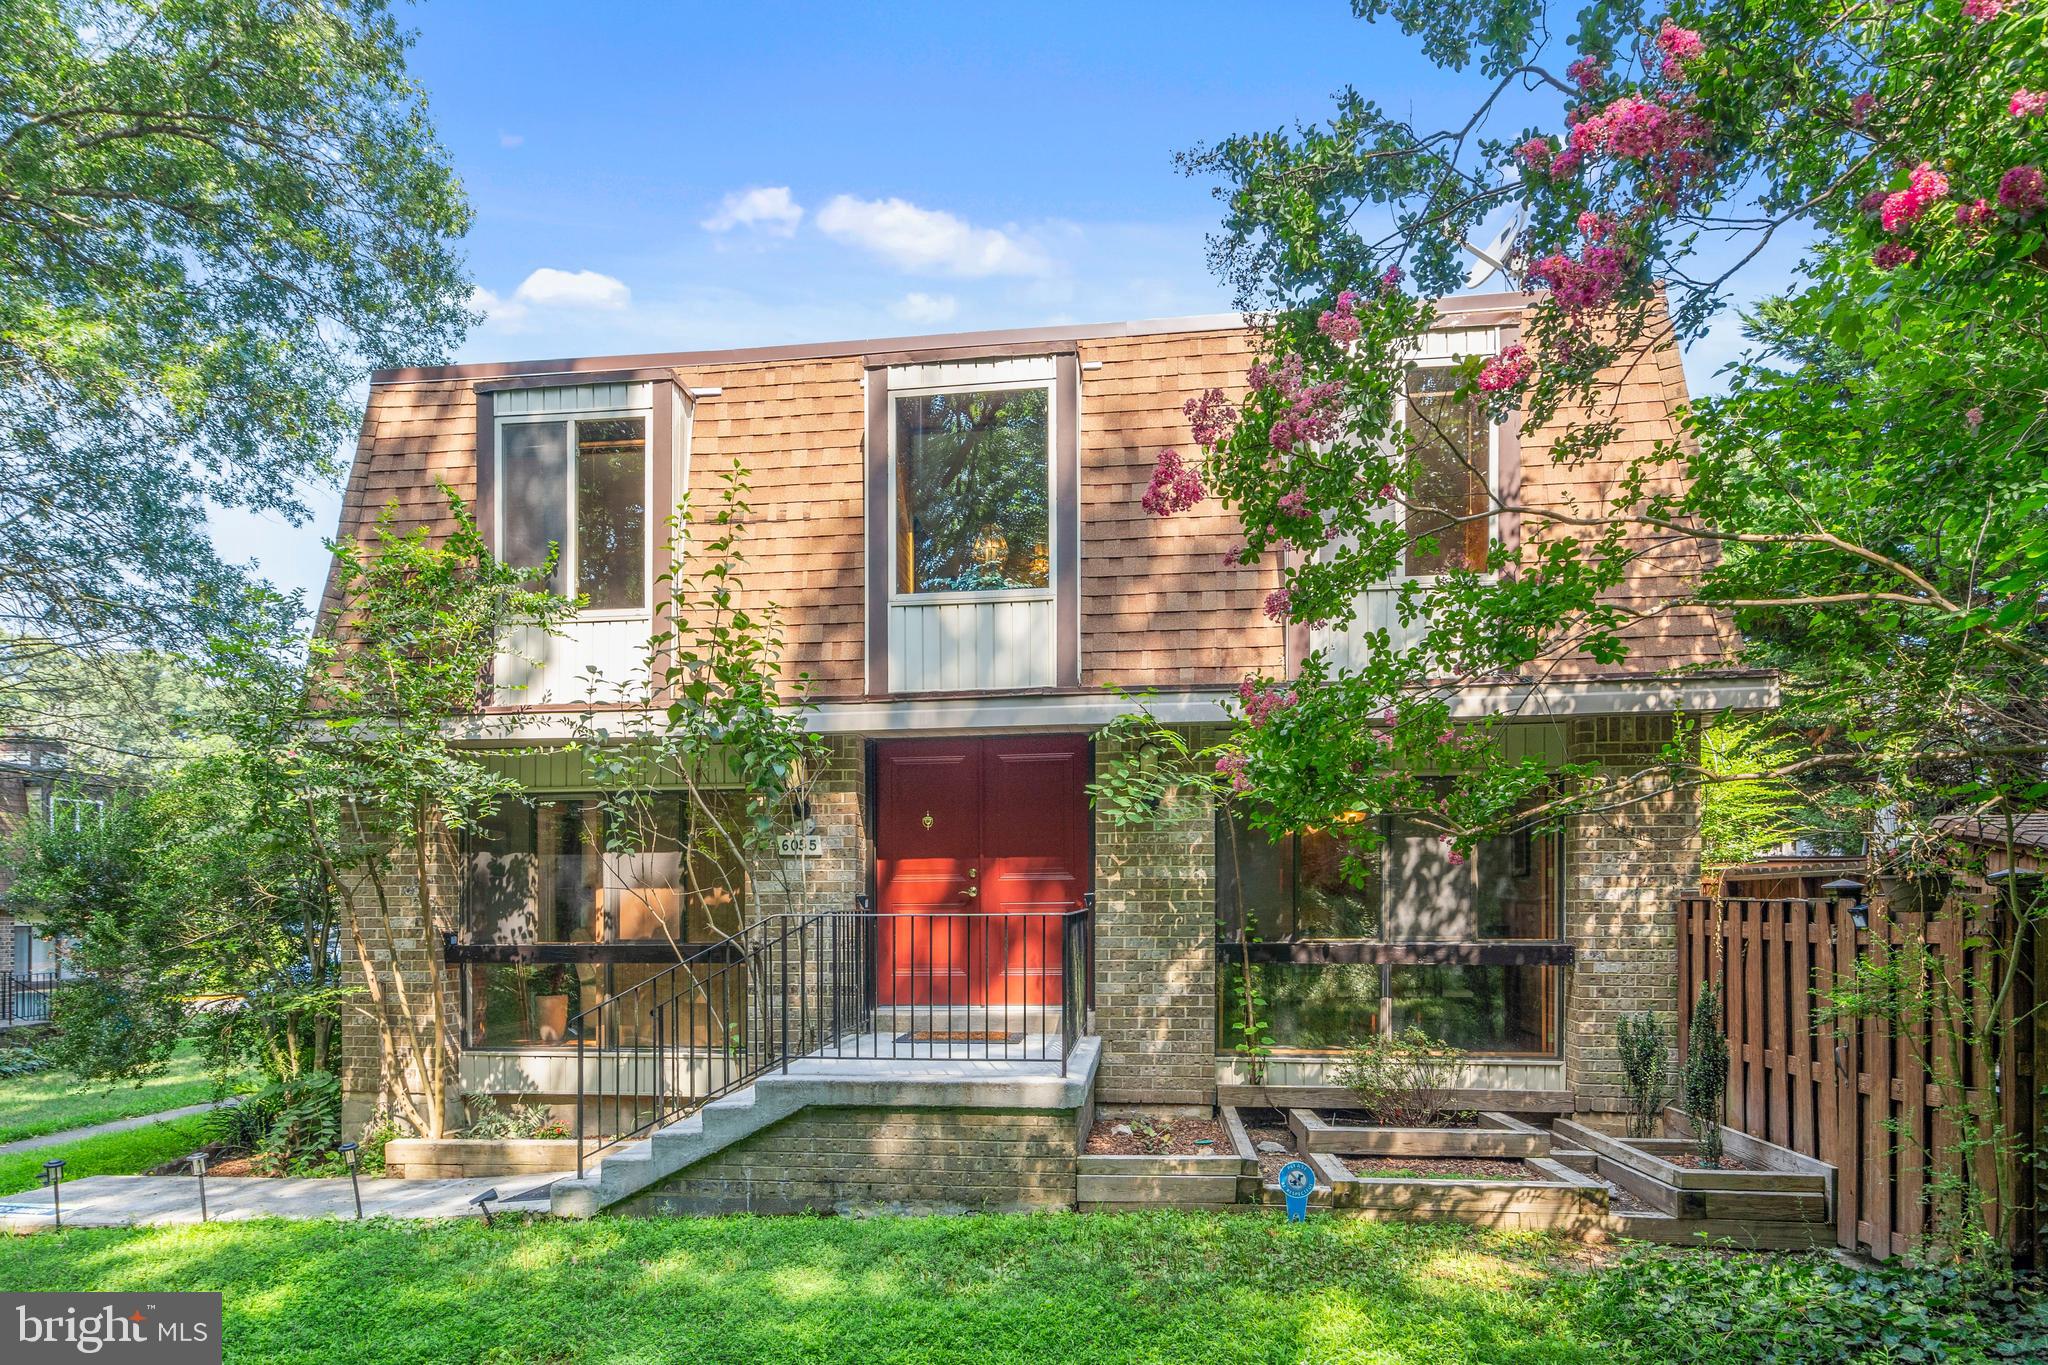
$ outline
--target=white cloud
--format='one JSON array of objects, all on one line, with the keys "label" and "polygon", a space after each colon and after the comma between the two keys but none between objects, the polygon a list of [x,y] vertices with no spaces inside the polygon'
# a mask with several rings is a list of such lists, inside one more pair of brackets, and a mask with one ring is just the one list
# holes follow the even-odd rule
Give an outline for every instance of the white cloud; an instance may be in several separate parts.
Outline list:
[{"label": "white cloud", "polygon": [[525,139],[523,135],[508,132],[500,131],[498,138],[500,146],[507,149],[514,149],[523,145]]},{"label": "white cloud", "polygon": [[754,187],[725,195],[715,215],[702,221],[701,226],[708,231],[722,233],[741,226],[754,228],[774,236],[787,237],[793,234],[805,211],[793,200],[789,186]]},{"label": "white cloud", "polygon": [[573,272],[544,267],[534,270],[508,298],[479,287],[472,292],[471,304],[487,315],[489,321],[508,331],[518,331],[527,324],[536,311],[623,311],[631,305],[631,290],[619,279],[586,269]]},{"label": "white cloud", "polygon": [[951,320],[958,312],[958,300],[951,294],[935,295],[913,290],[891,305],[891,310],[898,318],[912,323],[925,324],[939,323]]},{"label": "white cloud", "polygon": [[1037,248],[1005,230],[977,228],[949,212],[921,208],[903,199],[863,200],[839,194],[817,214],[817,226],[829,236],[862,247],[905,271],[939,273],[962,277],[1041,276],[1051,272],[1051,263]]}]

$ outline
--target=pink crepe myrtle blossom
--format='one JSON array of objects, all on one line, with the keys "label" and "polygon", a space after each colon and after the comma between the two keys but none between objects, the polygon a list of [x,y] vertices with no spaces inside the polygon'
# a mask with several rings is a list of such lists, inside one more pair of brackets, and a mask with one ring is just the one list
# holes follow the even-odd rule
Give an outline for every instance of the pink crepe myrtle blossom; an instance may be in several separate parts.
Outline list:
[{"label": "pink crepe myrtle blossom", "polygon": [[1867,216],[1877,216],[1890,194],[1886,190],[1877,189],[1865,194],[1859,201],[1859,210]]},{"label": "pink crepe myrtle blossom", "polygon": [[1293,688],[1285,689],[1264,683],[1255,683],[1247,679],[1240,683],[1239,690],[1240,704],[1247,722],[1255,727],[1262,725],[1274,714],[1296,704],[1298,697]]},{"label": "pink crepe myrtle blossom", "polygon": [[1225,754],[1216,759],[1215,770],[1218,775],[1227,779],[1231,790],[1238,793],[1248,792],[1251,788],[1251,783],[1244,770],[1248,761],[1243,754]]},{"label": "pink crepe myrtle blossom", "polygon": [[1917,252],[1900,243],[1886,242],[1876,248],[1871,257],[1872,263],[1877,269],[1886,271],[1908,264],[1917,258]]},{"label": "pink crepe myrtle blossom", "polygon": [[1624,250],[1609,244],[1587,247],[1578,261],[1559,251],[1537,261],[1529,270],[1530,280],[1549,287],[1555,302],[1568,313],[1578,313],[1604,306],[1614,297],[1633,269],[1633,261]]},{"label": "pink crepe myrtle blossom", "polygon": [[1312,385],[1305,384],[1301,356],[1288,356],[1276,370],[1254,364],[1255,387],[1276,389],[1284,405],[1269,429],[1267,438],[1274,449],[1283,453],[1292,451],[1296,446],[1328,440],[1336,430],[1343,384],[1334,380]]},{"label": "pink crepe myrtle blossom", "polygon": [[1236,568],[1243,567],[1243,558],[1248,546],[1243,542],[1237,542],[1222,556],[1222,563],[1224,568]]},{"label": "pink crepe myrtle blossom", "polygon": [[1529,170],[1540,172],[1550,168],[1555,150],[1547,137],[1536,136],[1530,138],[1513,149],[1512,155]]},{"label": "pink crepe myrtle blossom", "polygon": [[1148,513],[1163,517],[1188,510],[1203,501],[1208,494],[1198,474],[1183,462],[1177,451],[1166,449],[1159,451],[1150,483],[1141,500],[1141,505]]},{"label": "pink crepe myrtle blossom", "polygon": [[[1464,865],[1467,856],[1454,847],[1447,848],[1445,855],[1447,861],[1454,866]],[[1454,837],[1450,834],[1446,833],[1439,835],[1439,841],[1447,845],[1451,845]]]},{"label": "pink crepe myrtle blossom", "polygon": [[1383,723],[1390,726],[1396,723],[1397,717],[1396,709],[1390,706],[1383,709],[1379,717]]},{"label": "pink crepe myrtle blossom", "polygon": [[1614,222],[1610,217],[1597,211],[1589,209],[1580,213],[1576,220],[1577,231],[1591,242],[1597,243],[1605,240],[1614,231]]},{"label": "pink crepe myrtle blossom", "polygon": [[1486,393],[1500,392],[1518,387],[1534,372],[1535,360],[1521,344],[1514,344],[1505,348],[1481,367],[1477,386]]},{"label": "pink crepe myrtle blossom", "polygon": [[1850,105],[1850,118],[1853,125],[1860,126],[1865,123],[1878,104],[1878,96],[1872,92],[1866,92],[1855,96]]},{"label": "pink crepe myrtle blossom", "polygon": [[2032,117],[2048,110],[2048,91],[2030,91],[2021,87],[2012,95],[2009,105],[2009,116],[2023,119]]},{"label": "pink crepe myrtle blossom", "polygon": [[1358,339],[1361,331],[1361,324],[1355,313],[1356,295],[1347,289],[1338,295],[1332,308],[1321,312],[1317,322],[1317,329],[1332,341],[1340,345],[1348,344]]},{"label": "pink crepe myrtle blossom", "polygon": [[2033,165],[2019,165],[2008,170],[2001,179],[1997,192],[1997,201],[2000,206],[2022,217],[2029,217],[2041,210],[2048,198],[2044,198],[2044,177],[2041,169]]},{"label": "pink crepe myrtle blossom", "polygon": [[1910,173],[1908,188],[1886,195],[1880,207],[1880,223],[1885,231],[1892,232],[1918,219],[1930,205],[1948,195],[1951,186],[1947,176],[1932,167],[1930,163],[1922,162]]},{"label": "pink crepe myrtle blossom", "polygon": [[1297,488],[1280,497],[1277,503],[1278,509],[1283,515],[1293,518],[1305,518],[1312,515],[1307,505],[1307,496],[1304,489]]},{"label": "pink crepe myrtle blossom", "polygon": [[1966,411],[1965,416],[1966,425],[1972,433],[1978,431],[1982,424],[1984,417],[1983,408],[1974,405]]},{"label": "pink crepe myrtle blossom", "polygon": [[1399,288],[1404,278],[1404,273],[1398,265],[1390,265],[1379,279],[1379,285],[1380,291],[1383,296],[1393,293]]},{"label": "pink crepe myrtle blossom", "polygon": [[1970,203],[1958,205],[1955,212],[1955,219],[1958,226],[1968,229],[1981,228],[1995,220],[1996,210],[1987,199],[1980,197]]},{"label": "pink crepe myrtle blossom", "polygon": [[1686,65],[1704,55],[1706,49],[1703,38],[1697,31],[1679,26],[1667,17],[1662,21],[1656,42],[1663,55],[1661,73],[1667,81],[1676,82],[1683,77]]},{"label": "pink crepe myrtle blossom", "polygon": [[1291,591],[1284,587],[1271,591],[1265,598],[1263,604],[1264,615],[1275,622],[1284,623],[1288,620],[1291,609]]},{"label": "pink crepe myrtle blossom", "polygon": [[1965,0],[1962,13],[1980,24],[1987,22],[1997,17],[2011,5],[2014,0]]},{"label": "pink crepe myrtle blossom", "polygon": [[1220,388],[1209,388],[1198,398],[1188,400],[1183,406],[1183,411],[1190,423],[1191,433],[1198,444],[1206,448],[1213,448],[1221,442],[1236,419],[1237,413]]},{"label": "pink crepe myrtle blossom", "polygon": [[1396,488],[1390,483],[1380,485],[1375,494],[1380,501],[1387,501],[1395,498]]},{"label": "pink crepe myrtle blossom", "polygon": [[1605,80],[1604,63],[1596,54],[1583,54],[1567,66],[1566,73],[1581,91],[1589,92],[1600,86]]}]

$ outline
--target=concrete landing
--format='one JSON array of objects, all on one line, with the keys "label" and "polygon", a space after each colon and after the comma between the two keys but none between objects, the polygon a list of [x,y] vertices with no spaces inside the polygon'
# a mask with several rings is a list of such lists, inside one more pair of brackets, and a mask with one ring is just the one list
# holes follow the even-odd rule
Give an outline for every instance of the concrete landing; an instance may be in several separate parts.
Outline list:
[{"label": "concrete landing", "polygon": [[1099,1036],[1077,1041],[1062,1076],[1059,1061],[1020,1061],[1002,1057],[805,1058],[791,1061],[788,1073],[774,1072],[646,1138],[607,1152],[586,1179],[561,1179],[553,1188],[551,1207],[557,1217],[587,1218],[808,1107],[1017,1109],[1022,1110],[1078,1110],[1090,1102],[1101,1053]]},{"label": "concrete landing", "polygon": [[[189,1176],[96,1176],[65,1183],[62,1190],[63,1224],[67,1227],[114,1227],[199,1223],[198,1180]],[[544,1212],[544,1192],[559,1176],[526,1176],[453,1180],[364,1179],[360,1182],[364,1217],[431,1219],[481,1216],[469,1200],[484,1190],[496,1188],[502,1198],[495,1207],[500,1212]],[[355,1218],[350,1182],[345,1178],[208,1177],[205,1187],[210,1221],[241,1221],[259,1218]],[[0,1231],[23,1233],[50,1229],[53,1225],[51,1191],[40,1189],[0,1197]]]}]

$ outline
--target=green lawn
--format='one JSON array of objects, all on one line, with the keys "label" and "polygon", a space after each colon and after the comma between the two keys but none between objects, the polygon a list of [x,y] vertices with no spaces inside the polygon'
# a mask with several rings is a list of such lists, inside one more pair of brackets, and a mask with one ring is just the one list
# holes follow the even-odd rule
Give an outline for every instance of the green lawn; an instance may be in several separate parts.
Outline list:
[{"label": "green lawn", "polygon": [[1165,1214],[876,1219],[742,1218],[476,1224],[251,1223],[143,1231],[71,1231],[22,1239],[0,1258],[0,1291],[84,1289],[219,1289],[225,1294],[227,1359],[238,1362],[683,1361],[1248,1361],[1611,1362],[1543,1303],[1552,1245],[1541,1239],[1327,1219],[1296,1228],[1271,1215],[1191,1216]]},{"label": "green lawn", "polygon": [[93,1175],[138,1173],[195,1150],[204,1143],[202,1117],[194,1116],[179,1120],[159,1123],[76,1141],[42,1146],[11,1154],[0,1154],[0,1195],[15,1193],[39,1185],[44,1164],[53,1158],[66,1161],[64,1176],[67,1182]]},{"label": "green lawn", "polygon": [[[207,1102],[215,1097],[215,1078],[208,1072],[195,1047],[189,1042],[180,1044],[166,1072],[138,1085],[107,1086],[82,1082],[68,1073],[54,1070],[28,1076],[0,1079],[0,1143]],[[240,1080],[230,1083],[230,1091],[248,1090],[252,1082]]]},{"label": "green lawn", "polygon": [[0,1257],[0,1290],[218,1290],[224,1294],[228,1362],[602,1362],[613,1363],[803,1361],[896,1362],[1312,1362],[1522,1365],[1708,1365],[1957,1362],[2043,1358],[2048,1351],[2048,1304],[2036,1294],[1973,1295],[1952,1276],[1896,1264],[1872,1270],[1828,1258],[1643,1252],[1601,1256],[1535,1235],[1323,1218],[1293,1226],[1274,1213],[1184,1214],[891,1218],[679,1218],[420,1223],[266,1221],[141,1230],[70,1230],[16,1239]]}]

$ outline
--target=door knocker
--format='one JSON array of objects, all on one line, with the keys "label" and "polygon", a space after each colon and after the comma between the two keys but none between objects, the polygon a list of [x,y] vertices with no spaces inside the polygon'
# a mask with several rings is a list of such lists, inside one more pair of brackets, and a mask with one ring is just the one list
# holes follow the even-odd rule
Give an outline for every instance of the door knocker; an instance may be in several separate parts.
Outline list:
[{"label": "door knocker", "polygon": [[922,816],[922,826],[927,830],[931,829],[934,823],[932,814],[928,811]]}]

